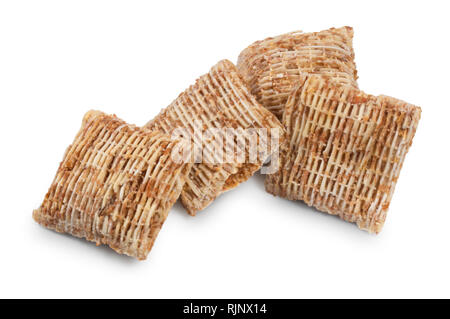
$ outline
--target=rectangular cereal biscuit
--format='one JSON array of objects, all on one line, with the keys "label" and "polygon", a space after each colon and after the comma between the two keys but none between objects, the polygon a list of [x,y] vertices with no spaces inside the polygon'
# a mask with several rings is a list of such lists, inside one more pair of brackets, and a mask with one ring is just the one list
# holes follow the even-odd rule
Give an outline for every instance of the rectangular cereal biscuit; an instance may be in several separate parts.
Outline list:
[{"label": "rectangular cereal biscuit", "polygon": [[157,131],[152,131],[127,124],[115,116],[111,116],[97,111],[90,111],[84,117],[82,126],[73,143],[68,147],[54,179],[42,204],[33,214],[35,221],[48,228],[92,241],[98,245],[106,244],[119,253],[128,255],[142,260],[146,258],[172,206],[179,196],[192,164],[173,159],[173,153],[186,142],[178,140],[172,140],[169,136]]},{"label": "rectangular cereal biscuit", "polygon": [[[154,119],[147,123],[146,127],[159,130],[169,134],[174,134],[178,131],[185,131],[184,137],[192,141],[194,148],[201,150],[201,159],[195,158],[195,163],[190,173],[181,195],[181,200],[188,213],[192,215],[208,206],[218,195],[235,187],[249,178],[261,167],[263,163],[271,154],[271,141],[277,137],[283,138],[283,127],[276,117],[259,104],[250,93],[246,85],[240,77],[234,64],[227,60],[222,60],[211,68],[210,72],[202,76],[176,99]],[[225,143],[228,129],[234,130],[239,133],[234,137],[235,143],[231,145]],[[257,141],[257,148],[252,150],[248,139],[250,130],[254,130],[253,136]],[[233,157],[227,160],[218,154],[229,152],[242,157]],[[216,130],[216,135],[204,136],[212,130]],[[258,153],[257,158],[251,156]],[[245,143],[238,143],[241,139]]]},{"label": "rectangular cereal biscuit", "polygon": [[237,65],[239,71],[250,87],[251,93],[255,95],[258,101],[281,119],[284,106],[291,91],[297,83],[301,74],[318,74],[332,78],[343,84],[347,84],[356,87],[357,73],[354,60],[353,39],[353,29],[349,27],[333,28],[319,32],[309,33],[293,32],[255,42],[240,53]]},{"label": "rectangular cereal biscuit", "polygon": [[269,193],[292,200],[301,200],[321,211],[336,215],[347,221],[356,223],[362,229],[376,233],[380,232],[386,219],[386,215],[405,156],[412,142],[421,114],[420,108],[397,99],[385,96],[372,96],[350,86],[346,86],[319,76],[308,76],[301,81],[288,100],[283,116],[288,141],[280,153],[281,169],[276,173],[266,177],[265,186]]}]

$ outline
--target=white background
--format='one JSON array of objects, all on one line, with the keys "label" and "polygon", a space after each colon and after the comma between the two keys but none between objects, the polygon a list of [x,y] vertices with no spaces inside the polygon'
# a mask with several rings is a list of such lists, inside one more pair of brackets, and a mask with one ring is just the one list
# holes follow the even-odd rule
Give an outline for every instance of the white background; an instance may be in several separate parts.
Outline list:
[{"label": "white background", "polygon": [[[0,1],[0,136],[1,140],[0,297],[71,297],[222,298],[405,297],[450,297],[450,275],[449,140],[450,136],[449,73],[449,9],[445,1],[378,1],[371,3],[360,1],[204,1]],[[146,262],[141,262],[117,254],[107,248],[44,229],[31,219],[32,210],[39,206],[52,180],[64,152],[78,130],[84,113],[92,108],[116,114],[128,122],[143,125],[220,59],[227,58],[235,62],[240,51],[255,40],[299,29],[309,32],[345,25],[354,26],[354,44],[360,87],[368,93],[392,95],[423,107],[422,118],[412,147],[406,159],[383,231],[378,235],[370,235],[353,225],[314,210],[299,202],[292,202],[265,194],[262,175],[258,175],[220,198],[195,217],[189,217],[178,203],[172,210]]]}]

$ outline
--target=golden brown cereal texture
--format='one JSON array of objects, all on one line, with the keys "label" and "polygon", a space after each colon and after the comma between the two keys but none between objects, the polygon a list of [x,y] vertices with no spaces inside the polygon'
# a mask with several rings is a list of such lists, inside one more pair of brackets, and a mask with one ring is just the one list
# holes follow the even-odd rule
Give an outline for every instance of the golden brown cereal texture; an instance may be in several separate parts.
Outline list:
[{"label": "golden brown cereal texture", "polygon": [[237,65],[239,71],[249,86],[252,93],[262,105],[275,114],[281,119],[284,106],[292,90],[296,85],[302,73],[318,74],[332,78],[343,84],[351,85],[357,88],[357,70],[354,62],[353,37],[353,30],[350,26],[340,28],[333,28],[319,32],[309,33],[303,33],[299,31],[293,32],[255,42],[240,53]]},{"label": "golden brown cereal texture", "polygon": [[244,146],[238,145],[232,153],[242,155],[244,160],[239,161],[237,156],[230,160],[219,162],[217,150],[221,149],[224,155],[229,147],[219,142],[225,140],[226,134],[221,130],[212,138],[194,139],[195,146],[204,151],[201,163],[195,163],[181,195],[181,200],[188,213],[192,215],[208,206],[218,195],[235,187],[249,178],[260,168],[263,162],[270,155],[270,140],[276,135],[275,128],[281,136],[284,131],[281,124],[276,117],[260,105],[250,93],[247,87],[238,73],[234,64],[227,60],[222,60],[211,68],[210,72],[202,76],[154,119],[147,123],[146,127],[160,130],[169,134],[180,128],[186,129],[191,138],[197,133],[204,134],[210,128],[219,129],[230,128],[246,130],[250,128],[255,129],[260,128],[267,129],[266,136],[257,133],[259,158],[255,161],[249,161],[248,136],[243,133],[235,136],[246,141]]},{"label": "golden brown cereal texture", "polygon": [[160,132],[143,129],[128,124],[114,116],[107,115],[97,111],[90,111],[84,117],[82,126],[73,143],[68,147],[51,186],[41,206],[33,212],[33,218],[40,224],[48,228],[92,241],[98,245],[106,244],[119,253],[135,257],[141,260],[146,258],[172,206],[179,196],[191,165],[171,160],[171,152],[184,141],[177,140],[173,141],[170,137]]},{"label": "golden brown cereal texture", "polygon": [[287,103],[283,117],[283,123],[286,128],[288,141],[280,155],[281,170],[266,177],[266,189],[269,193],[292,200],[302,200],[321,211],[336,215],[347,221],[356,223],[362,229],[376,233],[380,232],[386,219],[386,215],[405,156],[412,142],[421,114],[420,108],[397,99],[385,96],[372,96],[350,86],[343,86],[331,80],[316,76],[309,76],[300,81]]}]

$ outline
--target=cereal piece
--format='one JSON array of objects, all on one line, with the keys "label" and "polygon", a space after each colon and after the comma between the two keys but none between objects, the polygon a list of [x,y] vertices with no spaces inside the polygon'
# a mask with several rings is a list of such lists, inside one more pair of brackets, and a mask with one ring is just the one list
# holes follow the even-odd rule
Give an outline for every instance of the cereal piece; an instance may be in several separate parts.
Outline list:
[{"label": "cereal piece", "polygon": [[387,96],[372,96],[350,86],[343,86],[332,80],[315,75],[304,78],[294,90],[287,103],[283,116],[283,123],[286,128],[288,141],[280,154],[281,169],[276,173],[266,177],[266,189],[269,193],[292,200],[302,200],[321,211],[336,215],[347,221],[356,223],[362,229],[376,233],[380,232],[385,221],[386,215],[405,156],[412,142],[420,118],[421,108]]},{"label": "cereal piece", "polygon": [[146,259],[170,209],[179,196],[191,166],[182,161],[174,161],[172,156],[177,147],[181,147],[185,142],[172,139],[163,133],[140,128],[128,124],[114,116],[107,115],[97,111],[90,111],[84,117],[82,126],[73,143],[68,147],[51,186],[41,206],[33,212],[33,218],[40,224],[48,228],[92,241],[98,245],[106,244],[119,253],[135,257],[141,260]]},{"label": "cereal piece", "polygon": [[281,120],[284,106],[293,88],[298,82],[300,75],[304,73],[317,74],[335,79],[341,83],[351,85],[357,88],[357,74],[352,43],[353,31],[351,27],[333,28],[319,32],[311,33],[293,32],[256,42],[241,52],[237,66],[244,79],[248,84],[252,93],[262,105],[271,111]]},{"label": "cereal piece", "polygon": [[[154,119],[147,123],[146,127],[159,130],[172,135],[177,129],[184,129],[196,148],[202,150],[202,159],[194,164],[181,195],[181,200],[188,213],[192,215],[208,206],[218,195],[235,187],[249,178],[261,167],[266,158],[270,156],[273,148],[268,145],[278,135],[283,136],[283,129],[276,117],[260,105],[250,93],[242,79],[238,74],[236,67],[229,61],[223,60],[210,69],[209,73],[202,76]],[[258,157],[252,159],[249,138],[249,129],[255,129]],[[244,146],[237,142],[230,146],[225,143],[227,128],[239,131],[233,139],[245,141]],[[219,153],[227,154],[232,146],[232,159],[224,159]],[[209,137],[204,136],[207,130],[216,129],[216,134]]]}]

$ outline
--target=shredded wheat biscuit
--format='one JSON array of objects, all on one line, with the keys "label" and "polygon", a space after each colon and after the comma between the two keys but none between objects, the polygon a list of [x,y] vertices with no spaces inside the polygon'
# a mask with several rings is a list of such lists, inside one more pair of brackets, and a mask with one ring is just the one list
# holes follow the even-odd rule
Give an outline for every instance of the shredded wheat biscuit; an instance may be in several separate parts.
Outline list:
[{"label": "shredded wheat biscuit", "polygon": [[288,100],[283,116],[283,123],[286,128],[288,140],[280,154],[281,168],[277,173],[267,176],[265,184],[267,192],[292,200],[302,200],[321,211],[336,215],[347,221],[356,223],[362,229],[376,233],[381,231],[395,186],[406,154],[412,142],[420,118],[421,108],[387,96],[372,96],[349,86],[345,86],[319,76],[309,76],[302,79]]},{"label": "shredded wheat biscuit", "polygon": [[160,132],[143,129],[128,124],[114,116],[107,115],[97,111],[90,111],[84,117],[82,126],[73,143],[68,147],[51,186],[41,206],[33,212],[33,218],[40,224],[48,228],[92,241],[98,245],[106,244],[119,253],[135,257],[141,260],[146,258],[172,206],[179,196],[191,165],[183,162],[177,163],[171,159],[171,152],[184,141],[174,140]]},{"label": "shredded wheat biscuit", "polygon": [[343,84],[348,84],[357,87],[357,74],[352,43],[354,30],[350,27],[337,28],[333,28],[319,32],[311,33],[293,32],[256,42],[241,52],[239,56],[237,66],[244,79],[250,87],[251,93],[255,95],[258,101],[281,119],[284,106],[293,88],[297,83],[302,73],[317,74],[333,78]]},{"label": "shredded wheat biscuit", "polygon": [[[190,173],[181,195],[181,200],[188,213],[192,215],[208,206],[218,195],[235,187],[249,178],[259,169],[266,158],[271,155],[268,144],[275,133],[276,128],[282,139],[284,131],[281,124],[274,115],[261,106],[249,92],[234,64],[227,60],[222,60],[211,68],[210,72],[202,76],[165,109],[154,119],[147,123],[146,127],[160,130],[171,135],[176,129],[182,128],[186,129],[191,137],[196,133],[196,123],[200,123],[200,132],[203,133],[208,129],[214,128],[218,129],[231,128],[237,129],[262,128],[267,129],[267,138],[257,133],[259,158],[255,161],[249,161],[249,155],[248,142],[244,146],[238,145],[233,153],[240,152],[245,157],[245,161],[239,162],[234,158],[230,161],[219,163],[215,157],[218,152],[213,151],[203,155],[201,163],[195,163]],[[193,140],[201,150],[216,150],[222,146],[218,143],[226,138],[222,129],[214,139]],[[242,138],[246,139],[245,134],[239,134],[236,138]],[[225,153],[228,146],[224,144],[223,150]]]}]

